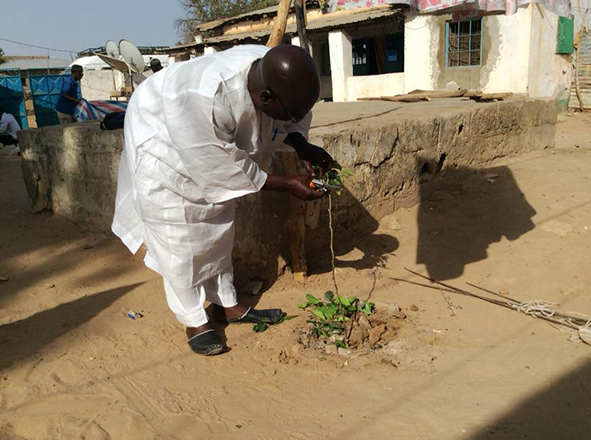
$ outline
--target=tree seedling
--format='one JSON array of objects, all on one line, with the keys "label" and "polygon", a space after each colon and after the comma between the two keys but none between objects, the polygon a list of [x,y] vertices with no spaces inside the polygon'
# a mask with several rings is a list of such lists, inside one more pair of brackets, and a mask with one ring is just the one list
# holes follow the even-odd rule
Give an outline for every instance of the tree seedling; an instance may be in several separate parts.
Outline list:
[{"label": "tree seedling", "polygon": [[[320,180],[325,184],[331,187],[341,188],[336,190],[335,191],[337,195],[341,195],[344,183],[345,177],[351,177],[354,175],[352,171],[348,169],[343,169],[341,165],[337,161],[333,161],[332,168],[325,173]],[[319,168],[317,165],[313,165],[313,169],[316,174],[320,173],[319,172]]]},{"label": "tree seedling", "polygon": [[311,312],[312,317],[306,321],[311,327],[311,332],[313,337],[328,340],[334,335],[335,345],[342,348],[347,348],[347,323],[351,321],[357,313],[363,313],[367,315],[373,314],[375,303],[360,300],[354,296],[337,296],[331,291],[327,291],[324,295],[324,302],[310,294],[306,294],[306,301],[298,304],[298,307]]}]

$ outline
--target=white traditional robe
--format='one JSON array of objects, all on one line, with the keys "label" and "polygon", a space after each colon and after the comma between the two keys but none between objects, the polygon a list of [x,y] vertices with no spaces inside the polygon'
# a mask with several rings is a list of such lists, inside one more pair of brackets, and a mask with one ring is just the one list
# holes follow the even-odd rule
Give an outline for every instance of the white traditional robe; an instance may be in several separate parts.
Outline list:
[{"label": "white traditional robe", "polygon": [[148,249],[145,259],[146,265],[162,275],[174,288],[189,289],[230,268],[234,235],[234,199],[260,190],[268,177],[262,167],[289,133],[298,132],[307,137],[312,114],[297,124],[272,119],[255,108],[247,88],[247,73],[255,60],[264,56],[268,49],[264,46],[244,45],[222,52],[171,65],[161,74],[152,76],[138,86],[129,103],[125,120],[125,146],[120,163],[115,214],[112,229],[134,254],[144,242]]}]

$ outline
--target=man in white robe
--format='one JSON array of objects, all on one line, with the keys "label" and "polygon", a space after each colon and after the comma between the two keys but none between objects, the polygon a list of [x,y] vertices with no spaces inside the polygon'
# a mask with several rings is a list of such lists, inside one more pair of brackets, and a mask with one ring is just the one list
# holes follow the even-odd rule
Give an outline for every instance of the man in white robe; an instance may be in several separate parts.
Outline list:
[{"label": "man in white robe", "polygon": [[280,309],[256,310],[237,304],[231,259],[234,236],[234,199],[263,189],[286,192],[307,201],[324,195],[310,186],[311,177],[267,175],[261,168],[280,144],[285,143],[293,147],[312,176],[311,162],[317,164],[322,170],[330,168],[333,159],[323,150],[308,143],[306,139],[311,119],[310,111],[318,98],[319,82],[312,59],[297,46],[280,46],[270,50],[263,46],[246,45],[172,65],[159,75],[153,75],[138,87],[128,105],[125,121],[125,145],[120,164],[115,215],[112,226],[113,231],[134,254],[143,243],[147,246],[146,265],[163,276],[167,302],[179,322],[186,326],[190,347],[199,354],[210,355],[221,353],[224,348],[218,336],[211,328],[204,307],[205,300],[223,306],[228,322],[255,323],[265,319],[277,321],[284,315]]}]

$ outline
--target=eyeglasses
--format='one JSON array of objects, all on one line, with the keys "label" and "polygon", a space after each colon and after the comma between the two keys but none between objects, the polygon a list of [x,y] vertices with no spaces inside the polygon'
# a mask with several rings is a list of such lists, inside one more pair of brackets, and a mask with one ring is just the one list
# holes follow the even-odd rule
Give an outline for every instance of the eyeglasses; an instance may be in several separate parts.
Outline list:
[{"label": "eyeglasses", "polygon": [[268,86],[267,85],[267,89],[275,96],[277,100],[280,104],[285,112],[287,113],[290,118],[290,122],[294,123],[298,123],[300,119],[295,118],[287,108],[277,94]]}]

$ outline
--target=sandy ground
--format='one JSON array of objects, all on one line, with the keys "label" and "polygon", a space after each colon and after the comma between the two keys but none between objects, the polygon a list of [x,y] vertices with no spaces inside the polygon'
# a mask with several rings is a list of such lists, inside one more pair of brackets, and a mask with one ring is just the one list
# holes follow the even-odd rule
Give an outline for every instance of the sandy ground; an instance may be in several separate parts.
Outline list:
[{"label": "sandy ground", "polygon": [[[543,322],[470,298],[395,282],[391,277],[414,279],[405,266],[464,288],[466,280],[494,290],[505,290],[521,300],[541,299],[561,303],[561,310],[591,314],[590,286],[591,224],[591,115],[561,117],[556,148],[501,160],[482,170],[449,170],[421,187],[420,206],[398,211],[395,216],[402,229],[393,229],[393,217],[386,218],[372,234],[354,239],[355,249],[340,258],[338,273],[340,291],[365,296],[375,284],[372,298],[378,303],[401,306],[408,318],[400,320],[397,338],[381,351],[357,357],[326,355],[303,349],[297,342],[297,332],[304,322],[304,315],[258,335],[248,326],[219,326],[231,351],[215,358],[203,358],[189,352],[183,331],[166,307],[160,279],[113,238],[92,235],[50,214],[30,215],[17,155],[0,156],[0,276],[10,278],[0,283],[0,439],[532,439],[560,439],[589,438],[591,426],[591,346],[569,342],[569,336]],[[320,294],[332,287],[330,273],[322,273],[301,286],[285,276],[257,298],[260,306],[279,306],[292,313],[306,292]],[[383,262],[377,270],[353,268],[366,252]],[[397,244],[394,252],[382,254],[384,235]],[[129,309],[145,314],[136,322],[125,315]]]}]

